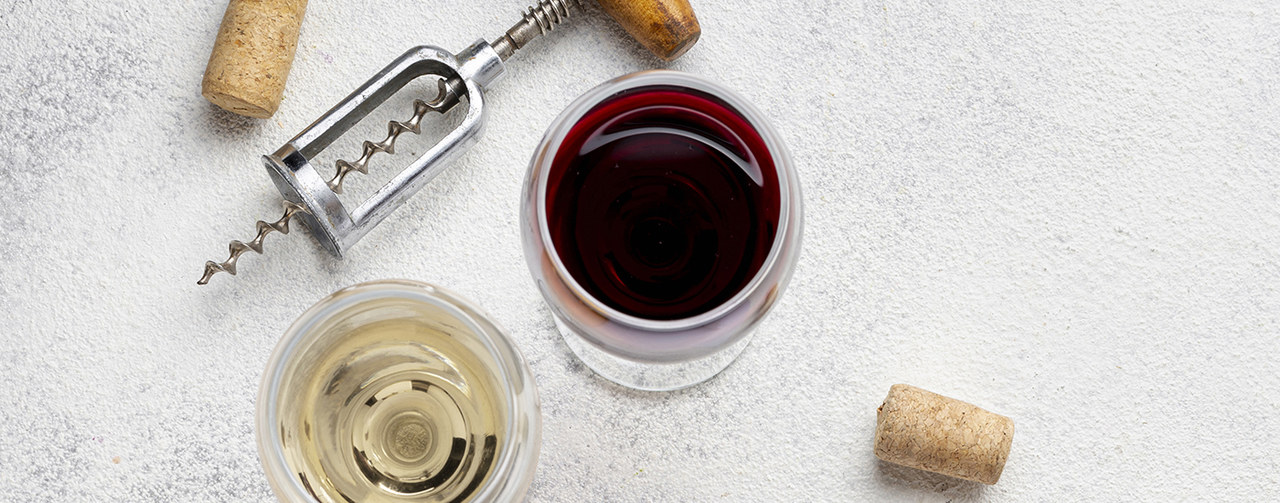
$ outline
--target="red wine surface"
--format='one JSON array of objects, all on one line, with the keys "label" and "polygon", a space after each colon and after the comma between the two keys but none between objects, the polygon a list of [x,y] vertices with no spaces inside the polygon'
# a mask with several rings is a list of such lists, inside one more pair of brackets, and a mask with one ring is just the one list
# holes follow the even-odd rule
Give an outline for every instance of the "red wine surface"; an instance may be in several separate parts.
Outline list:
[{"label": "red wine surface", "polygon": [[609,98],[592,109],[569,131],[558,150],[548,174],[546,208],[551,239],[557,255],[575,281],[596,299],[623,313],[651,320],[683,319],[704,313],[729,300],[755,277],[770,252],[778,225],[780,206],[777,173],[762,137],[740,114],[714,96],[682,87],[655,86],[633,89]]}]

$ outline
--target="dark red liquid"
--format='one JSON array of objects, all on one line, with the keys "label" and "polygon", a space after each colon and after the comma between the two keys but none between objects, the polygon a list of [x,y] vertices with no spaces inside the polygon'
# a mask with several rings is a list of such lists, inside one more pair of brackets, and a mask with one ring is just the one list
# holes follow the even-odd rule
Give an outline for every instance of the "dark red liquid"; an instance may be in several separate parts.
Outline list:
[{"label": "dark red liquid", "polygon": [[611,97],[588,112],[565,136],[548,173],[547,210],[552,245],[571,276],[596,299],[622,312],[646,319],[665,320],[686,318],[704,313],[727,301],[752,280],[769,254],[778,224],[780,195],[776,170],[762,138],[743,117],[719,99],[692,89],[662,86],[637,88]]}]

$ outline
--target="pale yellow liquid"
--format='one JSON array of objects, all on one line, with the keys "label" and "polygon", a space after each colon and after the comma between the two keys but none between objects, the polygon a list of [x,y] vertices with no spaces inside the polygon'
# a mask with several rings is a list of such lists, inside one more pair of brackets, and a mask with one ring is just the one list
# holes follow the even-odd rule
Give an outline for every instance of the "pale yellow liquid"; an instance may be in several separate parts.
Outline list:
[{"label": "pale yellow liquid", "polygon": [[509,411],[492,370],[496,365],[466,327],[451,317],[434,311],[403,318],[365,323],[356,328],[330,327],[336,341],[326,349],[309,351],[288,386],[292,399],[281,415],[286,460],[311,494],[322,502],[466,502],[489,478],[498,449],[509,432],[503,431]]}]

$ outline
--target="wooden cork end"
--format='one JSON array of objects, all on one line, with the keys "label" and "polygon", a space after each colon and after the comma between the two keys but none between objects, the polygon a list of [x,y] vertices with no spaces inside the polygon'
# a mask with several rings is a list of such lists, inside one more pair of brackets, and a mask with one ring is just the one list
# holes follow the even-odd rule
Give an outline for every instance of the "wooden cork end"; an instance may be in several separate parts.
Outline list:
[{"label": "wooden cork end", "polygon": [[884,402],[877,411],[877,425],[875,435],[875,455],[884,461],[991,485],[998,482],[1008,457],[1014,432],[1014,424],[1010,418],[984,410],[971,404],[943,396],[905,384],[892,385]]},{"label": "wooden cork end", "polygon": [[676,59],[694,45],[700,36],[700,26],[691,6],[687,0],[599,0],[600,5],[612,17],[634,38],[655,55],[667,61]]},{"label": "wooden cork end", "polygon": [[224,15],[203,79],[202,94],[207,100],[224,109],[237,114],[266,119],[275,113],[283,96],[284,86],[294,58],[299,32],[307,0],[231,0]]}]

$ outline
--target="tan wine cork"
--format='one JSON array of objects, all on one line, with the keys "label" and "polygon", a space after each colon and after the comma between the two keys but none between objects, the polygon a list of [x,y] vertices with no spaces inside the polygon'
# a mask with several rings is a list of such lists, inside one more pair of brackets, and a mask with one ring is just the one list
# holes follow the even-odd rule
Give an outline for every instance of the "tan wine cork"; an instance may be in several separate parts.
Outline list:
[{"label": "tan wine cork", "polygon": [[308,0],[231,0],[225,12],[203,79],[202,94],[207,100],[224,109],[237,114],[260,118],[271,117],[278,108],[295,53],[300,27]]},{"label": "tan wine cork", "polygon": [[598,0],[601,6],[613,18],[635,39],[656,56],[667,61],[676,59],[694,45],[700,37],[701,32],[699,23],[688,0]]},{"label": "tan wine cork", "polygon": [[1014,432],[1014,424],[1010,418],[984,410],[971,404],[943,396],[905,384],[892,385],[884,402],[877,411],[877,422],[874,447],[876,456],[885,461],[991,485],[998,481],[1008,457]]}]

